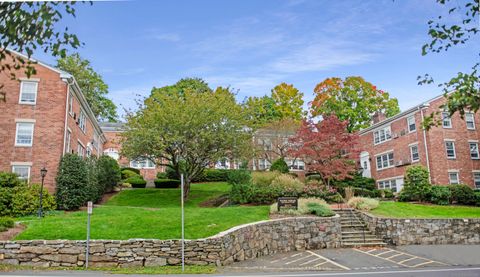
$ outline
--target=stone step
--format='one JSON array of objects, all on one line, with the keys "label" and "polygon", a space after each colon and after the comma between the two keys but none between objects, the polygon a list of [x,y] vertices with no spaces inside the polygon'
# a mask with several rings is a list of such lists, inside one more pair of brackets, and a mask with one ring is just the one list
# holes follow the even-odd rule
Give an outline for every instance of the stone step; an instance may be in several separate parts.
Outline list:
[{"label": "stone step", "polygon": [[358,238],[362,238],[363,240],[363,237],[368,238],[378,238],[375,235],[367,233],[366,232],[364,236],[361,232],[360,234],[342,234],[341,238],[343,239]]},{"label": "stone step", "polygon": [[341,227],[344,228],[349,228],[362,227],[366,227],[366,224],[352,224],[348,223],[350,224],[342,224]]},{"label": "stone step", "polygon": [[371,234],[374,235],[369,231],[371,230],[352,230],[346,231],[342,230],[341,234],[344,235],[362,234],[364,234],[362,233],[368,234],[366,233]]},{"label": "stone step", "polygon": [[361,247],[373,247],[371,246],[381,247],[386,246],[386,243],[382,242],[375,242],[369,243],[371,242],[362,243],[364,242],[359,243],[355,243],[345,242],[347,243],[342,243],[342,246],[347,247],[354,247],[352,248]]},{"label": "stone step", "polygon": [[382,240],[378,238],[364,238],[366,239],[360,238],[345,238],[347,239],[342,238],[341,242],[352,243],[357,243],[364,242],[364,241],[369,243],[378,242],[383,243],[383,240]]}]

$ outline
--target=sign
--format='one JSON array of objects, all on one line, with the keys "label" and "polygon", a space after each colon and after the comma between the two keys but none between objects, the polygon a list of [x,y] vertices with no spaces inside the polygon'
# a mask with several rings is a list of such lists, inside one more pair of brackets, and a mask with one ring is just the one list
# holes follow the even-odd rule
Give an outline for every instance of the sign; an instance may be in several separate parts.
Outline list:
[{"label": "sign", "polygon": [[298,198],[296,197],[279,197],[277,200],[277,204],[278,210],[279,212],[281,208],[292,209],[298,210]]},{"label": "sign", "polygon": [[90,200],[87,204],[87,214],[90,214],[90,216],[93,212],[93,204]]}]

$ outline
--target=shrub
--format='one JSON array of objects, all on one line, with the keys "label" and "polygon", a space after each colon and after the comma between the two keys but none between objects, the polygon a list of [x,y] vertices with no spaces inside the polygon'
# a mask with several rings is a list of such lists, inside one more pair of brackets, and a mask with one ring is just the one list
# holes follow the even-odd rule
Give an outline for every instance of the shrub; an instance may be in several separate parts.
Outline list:
[{"label": "shrub", "polygon": [[318,182],[322,183],[323,181],[320,175],[318,174],[312,174],[310,175],[306,175],[305,179],[306,181],[306,182],[314,180],[314,181],[318,181]]},{"label": "shrub", "polygon": [[270,171],[277,171],[281,173],[288,173],[289,171],[288,165],[287,164],[283,158],[278,158],[280,159],[275,160],[272,164],[270,168]]},{"label": "shrub", "polygon": [[281,196],[298,196],[302,193],[304,188],[304,184],[302,182],[295,178],[287,174],[282,174],[280,175],[279,175],[272,181],[271,186],[274,191],[278,191],[280,197]]},{"label": "shrub", "polygon": [[480,191],[475,191],[475,202],[476,206],[480,206]]},{"label": "shrub", "polygon": [[169,179],[166,172],[157,172],[156,178],[159,179]]},{"label": "shrub", "polygon": [[362,188],[353,188],[355,197],[356,196],[363,197],[375,198],[381,196],[381,191],[376,189],[372,190],[370,190]]},{"label": "shrub", "polygon": [[430,200],[430,195],[431,185],[428,180],[429,172],[425,167],[421,166],[411,166],[407,168],[405,176],[405,183],[402,191],[399,196],[400,201],[426,201]]},{"label": "shrub", "polygon": [[451,202],[454,202],[458,204],[471,205],[475,204],[475,194],[473,189],[466,185],[460,184],[458,185],[449,185],[448,187],[451,193]]},{"label": "shrub", "polygon": [[230,170],[226,169],[205,169],[202,174],[193,180],[195,182],[223,182],[227,181],[228,177],[227,177]]},{"label": "shrub", "polygon": [[139,175],[140,175],[140,170],[136,168],[128,167],[125,167],[121,168],[121,171],[128,170],[133,172]]},{"label": "shrub", "polygon": [[[29,215],[37,213],[39,208],[39,198],[40,190],[41,186],[37,184],[33,184],[29,186],[25,185],[14,188],[14,192],[12,198],[11,215],[16,217]],[[42,203],[42,210],[45,212],[57,209],[54,196],[52,195],[44,188],[43,190]]]},{"label": "shrub", "polygon": [[121,173],[120,168],[116,160],[107,155],[103,155],[98,159],[97,163],[98,177],[98,181],[104,188],[104,192],[109,192],[113,190],[113,189],[121,179]]},{"label": "shrub", "polygon": [[306,197],[312,197],[323,198],[325,197],[327,193],[326,188],[321,182],[314,180],[309,180],[304,187],[303,194]]},{"label": "shrub", "polygon": [[20,185],[23,183],[18,177],[15,173],[7,172],[0,172],[0,188],[12,188]]},{"label": "shrub", "polygon": [[320,205],[317,203],[308,203],[307,206],[310,213],[321,217],[327,217],[335,215],[335,214],[328,206]]},{"label": "shrub", "polygon": [[6,231],[7,229],[12,228],[13,228],[15,224],[13,219],[9,217],[0,217],[0,232]]},{"label": "shrub", "polygon": [[56,177],[57,188],[56,195],[56,201],[59,208],[67,210],[73,210],[77,209],[86,203],[87,199],[88,172],[87,166],[84,160],[76,154],[67,154],[62,157],[59,166],[58,174]]},{"label": "shrub", "polygon": [[124,181],[124,183],[129,183],[134,188],[145,188],[147,183],[143,178],[138,176],[134,176],[134,177],[129,178]]},{"label": "shrub", "polygon": [[357,173],[352,176],[352,178],[348,178],[340,181],[334,181],[332,185],[336,188],[340,190],[339,188],[352,187],[356,188],[360,188],[368,190],[373,190],[377,188],[376,184],[374,179],[365,177],[358,173]]},{"label": "shrub", "polygon": [[[311,214],[315,214],[318,216],[330,216],[334,215],[329,206],[323,199],[313,198],[298,198],[298,210],[290,209],[282,209],[278,211],[277,203],[273,203],[270,207],[270,214],[287,214],[294,215]],[[310,205],[314,208],[309,208]]]},{"label": "shrub", "polygon": [[269,186],[272,182],[280,173],[276,172],[253,172],[252,175],[252,183],[258,186]]},{"label": "shrub", "polygon": [[180,180],[164,179],[156,179],[154,182],[156,188],[177,188],[180,186],[181,182]]},{"label": "shrub", "polygon": [[98,177],[98,172],[97,161],[96,157],[90,157],[87,159],[85,159],[85,162],[87,170],[87,175],[88,177],[86,190],[87,194],[86,198],[86,202],[89,201],[95,202],[99,201],[102,197],[105,191],[105,189],[104,184],[100,183]]},{"label": "shrub", "polygon": [[348,205],[356,209],[368,211],[377,208],[379,205],[379,201],[375,199],[362,197],[353,197],[348,201]]},{"label": "shrub", "polygon": [[132,171],[128,169],[125,169],[121,171],[121,179],[123,180],[128,179],[134,177],[141,176],[140,174],[135,172],[136,171]]},{"label": "shrub", "polygon": [[354,197],[354,188],[352,187],[347,187],[344,189],[345,193],[345,198],[347,201],[353,197]]},{"label": "shrub", "polygon": [[445,186],[432,186],[431,191],[431,203],[439,205],[447,205],[450,203],[451,193],[449,188]]},{"label": "shrub", "polygon": [[344,201],[344,200],[341,194],[337,192],[333,193],[335,194],[327,195],[325,196],[325,200],[330,203],[343,203]]},{"label": "shrub", "polygon": [[255,191],[254,187],[252,183],[236,183],[238,184],[233,184],[231,189],[229,198],[233,203],[244,204],[248,203],[253,202],[254,197],[255,195]]},{"label": "shrub", "polygon": [[390,199],[394,198],[394,194],[392,190],[390,189],[383,189],[378,191],[381,193],[382,198]]},{"label": "shrub", "polygon": [[227,181],[228,183],[233,185],[236,184],[246,184],[251,182],[252,178],[250,171],[246,170],[232,170],[228,172],[227,177]]}]

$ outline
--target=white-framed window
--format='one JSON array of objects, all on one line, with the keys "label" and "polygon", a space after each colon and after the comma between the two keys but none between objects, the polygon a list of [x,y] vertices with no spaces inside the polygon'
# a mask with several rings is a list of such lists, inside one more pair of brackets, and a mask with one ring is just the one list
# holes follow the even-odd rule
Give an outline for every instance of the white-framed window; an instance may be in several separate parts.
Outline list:
[{"label": "white-framed window", "polygon": [[469,146],[471,159],[479,159],[480,157],[479,153],[478,144],[477,142],[469,142]]},{"label": "white-framed window", "polygon": [[374,132],[374,144],[378,144],[389,140],[391,139],[391,128],[392,127],[388,126],[387,127],[380,129]]},{"label": "white-framed window", "polygon": [[269,169],[271,165],[269,161],[266,159],[259,159],[258,162],[259,170],[265,170]]},{"label": "white-framed window", "polygon": [[411,133],[409,132],[414,132],[416,131],[416,127],[415,116],[413,115],[407,118],[408,132]]},{"label": "white-framed window", "polygon": [[86,116],[83,110],[81,110],[79,114],[79,118],[78,120],[79,124],[78,124],[81,130],[85,133],[86,131]]},{"label": "white-framed window", "polygon": [[418,145],[416,143],[415,145],[411,145],[410,148],[411,158],[411,162],[416,162],[420,160],[418,149]]},{"label": "white-framed window", "polygon": [[305,168],[305,164],[303,160],[299,159],[287,159],[286,162],[290,170],[304,170]]},{"label": "white-framed window", "polygon": [[16,129],[16,137],[15,146],[25,146],[30,147],[33,145],[33,141],[34,123],[30,122],[17,122]]},{"label": "white-framed window", "polygon": [[35,105],[36,103],[37,94],[38,86],[38,82],[36,81],[21,81],[20,86],[20,92],[19,103],[22,104],[26,104]]},{"label": "white-framed window", "polygon": [[103,153],[108,156],[109,156],[114,159],[118,161],[119,157],[119,153],[118,150],[117,150],[113,148],[110,148],[106,149]]},{"label": "white-framed window", "polygon": [[467,129],[471,130],[475,130],[475,124],[474,113],[468,112],[465,115],[465,119],[467,127]]},{"label": "white-framed window", "polygon": [[155,168],[155,164],[150,159],[144,158],[140,158],[135,160],[130,161],[130,167],[135,168],[141,169],[144,168]]},{"label": "white-framed window", "polygon": [[78,141],[77,150],[77,154],[81,157],[85,157],[85,147],[79,142]]},{"label": "white-framed window", "polygon": [[459,172],[453,172],[453,171],[448,173],[449,177],[449,184],[459,184]]},{"label": "white-framed window", "polygon": [[218,169],[230,169],[230,160],[226,158],[225,158],[218,160],[215,165],[215,168]]},{"label": "white-framed window", "polygon": [[92,154],[92,149],[90,145],[87,145],[86,150],[86,157],[90,157]]},{"label": "white-framed window", "polygon": [[378,181],[377,184],[378,188],[381,189],[391,189],[393,193],[394,192],[398,192],[402,189],[403,185],[403,178],[395,178],[397,179],[393,179]]},{"label": "white-framed window", "polygon": [[442,112],[442,124],[443,128],[452,128],[452,123],[451,118],[448,112]]},{"label": "white-framed window", "polygon": [[72,93],[70,93],[69,96],[69,100],[68,111],[70,115],[73,115],[73,102],[74,98]]},{"label": "white-framed window", "polygon": [[394,166],[394,154],[395,153],[392,152],[388,153],[376,156],[376,161],[377,169],[382,169],[389,168]]},{"label": "white-framed window", "polygon": [[12,168],[12,172],[18,175],[18,179],[28,182],[30,178],[30,170],[31,166],[27,165],[13,165]]},{"label": "white-framed window", "polygon": [[71,149],[71,131],[69,130],[67,130],[66,140],[65,145],[66,143],[65,153],[70,153]]},{"label": "white-framed window", "polygon": [[455,145],[454,141],[445,141],[445,147],[446,151],[447,159],[455,159],[456,157]]},{"label": "white-framed window", "polygon": [[477,171],[473,172],[473,174],[474,184],[476,189],[480,189],[480,171]]}]

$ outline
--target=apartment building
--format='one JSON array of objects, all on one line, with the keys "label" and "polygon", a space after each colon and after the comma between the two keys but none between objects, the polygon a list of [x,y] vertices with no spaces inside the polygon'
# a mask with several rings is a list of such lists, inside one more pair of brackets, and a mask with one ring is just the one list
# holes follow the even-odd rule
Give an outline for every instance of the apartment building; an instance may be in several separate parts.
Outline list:
[{"label": "apartment building", "polygon": [[[429,170],[431,183],[435,185],[460,184],[466,184],[474,188],[480,188],[480,157],[479,153],[480,127],[480,118],[479,113],[466,113],[464,120],[457,114],[450,118],[447,112],[442,111],[440,107],[446,100],[442,95],[411,108],[390,118],[382,118],[378,114],[372,126],[360,131],[360,139],[362,150],[359,160],[363,176],[375,178],[379,189],[388,188],[398,192],[403,188],[405,170],[410,165],[423,165]],[[423,118],[438,110],[441,116],[441,124],[426,131],[422,127]]]},{"label": "apartment building", "polygon": [[61,157],[66,153],[77,153],[81,156],[100,155],[103,151],[103,145],[106,139],[94,115],[73,76],[68,73],[37,61],[35,68],[38,73],[28,78],[22,70],[15,71],[17,80],[12,80],[8,73],[0,74],[0,81],[2,96],[0,100],[0,147],[2,154],[0,161],[0,171],[10,171],[18,174],[20,178],[32,183],[41,183],[40,169],[44,167],[48,170],[45,180],[45,186],[52,193],[55,189],[55,179]]}]

